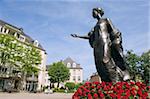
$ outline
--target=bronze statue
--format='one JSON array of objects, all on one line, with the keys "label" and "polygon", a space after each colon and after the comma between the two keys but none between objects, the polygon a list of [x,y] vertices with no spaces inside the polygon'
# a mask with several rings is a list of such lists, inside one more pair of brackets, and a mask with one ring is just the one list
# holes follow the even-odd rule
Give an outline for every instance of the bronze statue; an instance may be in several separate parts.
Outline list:
[{"label": "bronze statue", "polygon": [[94,18],[97,19],[97,23],[95,27],[87,34],[89,35],[83,36],[79,36],[76,34],[71,34],[71,36],[77,38],[81,38],[89,40],[89,42],[91,46],[94,50],[94,55],[96,68],[98,73],[100,76],[102,81],[110,82],[113,81],[113,82],[125,80],[129,80],[130,78],[129,72],[127,70],[125,64],[123,53],[122,40],[121,36],[121,32],[113,26],[112,22],[107,18],[102,18],[104,12],[102,8],[94,8],[92,13]]}]

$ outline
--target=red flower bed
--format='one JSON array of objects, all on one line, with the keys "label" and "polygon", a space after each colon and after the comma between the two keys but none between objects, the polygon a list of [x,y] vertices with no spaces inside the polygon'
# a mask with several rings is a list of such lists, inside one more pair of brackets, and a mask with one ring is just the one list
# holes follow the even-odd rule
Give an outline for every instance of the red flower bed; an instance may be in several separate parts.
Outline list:
[{"label": "red flower bed", "polygon": [[148,93],[150,93],[150,86],[145,86],[147,85],[141,82],[119,82],[115,83],[107,82],[103,82],[101,83],[97,82],[89,83],[91,82],[87,82],[82,86],[80,86],[76,92],[74,94],[72,98],[75,99],[149,99],[148,97]]}]

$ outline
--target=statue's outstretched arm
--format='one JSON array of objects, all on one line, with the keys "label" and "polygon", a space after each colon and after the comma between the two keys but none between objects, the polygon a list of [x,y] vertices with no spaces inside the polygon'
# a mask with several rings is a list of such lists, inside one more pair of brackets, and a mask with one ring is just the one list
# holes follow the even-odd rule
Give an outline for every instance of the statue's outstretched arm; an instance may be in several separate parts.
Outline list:
[{"label": "statue's outstretched arm", "polygon": [[80,36],[76,34],[71,34],[72,37],[85,39],[90,39],[90,37],[93,33],[94,29],[92,29],[88,34],[84,36]]},{"label": "statue's outstretched arm", "polygon": [[83,36],[80,36],[76,34],[71,34],[72,37],[77,38],[88,39],[91,38],[87,35]]}]

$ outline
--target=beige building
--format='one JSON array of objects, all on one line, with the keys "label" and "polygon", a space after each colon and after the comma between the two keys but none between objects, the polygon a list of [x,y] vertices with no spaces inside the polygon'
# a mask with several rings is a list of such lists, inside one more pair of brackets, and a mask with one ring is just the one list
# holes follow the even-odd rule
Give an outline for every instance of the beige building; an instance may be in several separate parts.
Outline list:
[{"label": "beige building", "polygon": [[[33,90],[31,86],[34,86],[34,89],[37,90],[42,90],[42,86],[43,88],[45,83],[45,78],[46,64],[47,56],[46,52],[37,40],[34,40],[30,37],[24,33],[22,28],[19,28],[15,26],[5,22],[1,20],[0,21],[0,34],[8,34],[14,37],[20,41],[20,42],[24,42],[21,44],[29,44],[29,43],[33,45],[34,47],[40,51],[41,57],[42,58],[41,63],[38,67],[40,71],[39,72],[38,77],[35,77],[32,75],[28,77],[26,82],[24,82],[24,89],[28,91],[29,91]],[[1,85],[9,82],[6,81],[5,79],[4,81],[5,77],[1,77],[1,75],[0,76],[0,88],[1,90]],[[1,72],[0,73],[3,73],[5,76],[5,72],[6,74],[8,69],[6,67],[6,70],[3,69],[3,66],[0,66],[0,72],[1,70],[2,67],[3,72]],[[12,81],[9,79],[9,75],[7,78],[8,78],[8,81]],[[7,87],[7,84],[6,85]]]},{"label": "beige building", "polygon": [[50,85],[50,77],[48,73],[48,69],[49,65],[46,66],[45,79],[45,87],[49,87]]},{"label": "beige building", "polygon": [[[61,59],[61,62],[63,62],[69,69],[70,76],[68,81],[65,82],[60,82],[60,87],[59,85],[60,88],[65,86],[65,83],[67,82],[82,83],[83,81],[83,68],[79,65],[81,64],[79,64],[74,61],[69,57],[64,60],[63,61]],[[51,84],[51,88],[52,87],[51,83],[49,79],[50,79],[50,75],[49,77],[48,72],[49,65],[47,65],[47,69],[45,73],[45,85],[46,87],[50,87]],[[57,83],[56,84],[55,82],[54,87],[57,87]]]},{"label": "beige building", "polygon": [[95,73],[94,73],[90,76],[90,80],[88,81],[93,82],[101,82],[101,79],[97,72]]},{"label": "beige building", "polygon": [[69,68],[70,74],[70,78],[67,82],[81,83],[83,82],[83,69],[80,65],[80,64],[77,63],[69,57],[67,58],[62,62]]}]

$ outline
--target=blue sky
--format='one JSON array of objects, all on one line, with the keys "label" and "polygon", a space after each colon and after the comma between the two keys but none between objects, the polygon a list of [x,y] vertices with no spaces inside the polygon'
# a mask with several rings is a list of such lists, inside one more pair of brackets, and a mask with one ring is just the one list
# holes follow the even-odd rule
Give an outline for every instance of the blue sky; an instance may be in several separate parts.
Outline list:
[{"label": "blue sky", "polygon": [[0,19],[18,27],[22,27],[25,33],[30,36],[34,39],[38,40],[44,48],[48,54],[47,64],[51,64],[56,61],[63,60],[68,57],[70,57],[78,63],[80,63],[84,70],[84,79],[88,78],[90,75],[96,71],[94,63],[93,51],[88,42],[89,41],[79,39],[75,39],[70,36],[71,33],[76,33],[82,35],[84,35],[88,33],[96,23],[96,20],[92,18],[92,8],[97,7],[101,7],[104,9],[105,13],[104,17],[110,18],[113,23],[122,33],[124,50],[128,50],[132,49],[135,53],[140,54],[150,49],[150,35],[149,24],[150,18],[149,20],[150,0],[0,0]]}]

